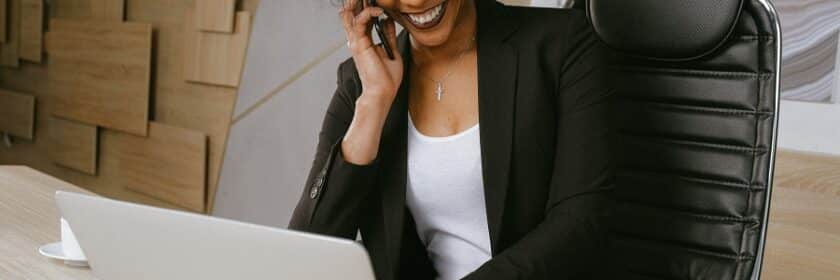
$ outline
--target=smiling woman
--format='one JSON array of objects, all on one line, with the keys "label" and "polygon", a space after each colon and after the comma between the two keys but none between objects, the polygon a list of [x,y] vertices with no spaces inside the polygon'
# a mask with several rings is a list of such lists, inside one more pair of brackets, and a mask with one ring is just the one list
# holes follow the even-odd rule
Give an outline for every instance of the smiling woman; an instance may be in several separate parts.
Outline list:
[{"label": "smiling woman", "polygon": [[419,29],[423,29],[428,28],[435,26],[440,22],[444,15],[446,10],[446,5],[449,1],[444,1],[444,2],[434,7],[422,12],[418,13],[407,13],[410,23],[415,27]]},{"label": "smiling woman", "polygon": [[[605,49],[596,38],[582,11],[510,7],[491,0],[379,0],[372,6],[365,0],[344,0],[339,15],[351,57],[339,66],[337,87],[323,120],[316,155],[305,186],[290,223],[290,228],[352,239],[360,232],[379,279],[595,279],[604,248],[604,224],[612,206],[607,194],[612,187],[612,159],[608,147],[610,132],[608,105],[612,91],[604,80]],[[372,41],[373,18],[388,16],[380,22],[384,41],[395,47],[394,60],[388,57],[385,47]],[[396,24],[405,28],[397,35]]]}]

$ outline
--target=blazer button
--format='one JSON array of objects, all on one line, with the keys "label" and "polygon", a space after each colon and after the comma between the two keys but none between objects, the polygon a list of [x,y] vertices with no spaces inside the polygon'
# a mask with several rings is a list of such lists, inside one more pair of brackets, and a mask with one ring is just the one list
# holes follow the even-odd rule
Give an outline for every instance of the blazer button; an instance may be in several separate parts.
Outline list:
[{"label": "blazer button", "polygon": [[321,176],[317,176],[310,190],[310,198],[313,199],[317,198],[319,194],[324,182],[324,178]]},{"label": "blazer button", "polygon": [[311,199],[316,199],[320,192],[320,187],[316,186],[313,186],[310,191],[310,193],[309,195]]}]

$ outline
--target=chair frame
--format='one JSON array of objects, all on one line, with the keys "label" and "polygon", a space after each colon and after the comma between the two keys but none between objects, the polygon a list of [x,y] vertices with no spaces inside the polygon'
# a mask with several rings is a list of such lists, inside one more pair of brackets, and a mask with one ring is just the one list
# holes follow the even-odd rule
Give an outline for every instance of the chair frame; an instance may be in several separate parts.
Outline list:
[{"label": "chair frame", "polygon": [[773,25],[775,43],[774,104],[774,117],[770,152],[768,182],[765,197],[764,215],[762,221],[761,235],[759,239],[758,249],[751,279],[759,280],[762,272],[769,220],[769,216],[772,194],[777,143],[780,106],[780,94],[782,43],[782,35],[780,23],[777,11],[770,0],[749,0],[752,1],[757,1],[765,10]]}]

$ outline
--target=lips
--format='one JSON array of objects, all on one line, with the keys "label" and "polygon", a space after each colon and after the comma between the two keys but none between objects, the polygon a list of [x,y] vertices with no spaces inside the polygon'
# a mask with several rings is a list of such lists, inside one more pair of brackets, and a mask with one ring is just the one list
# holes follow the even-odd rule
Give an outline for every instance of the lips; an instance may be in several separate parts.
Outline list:
[{"label": "lips", "polygon": [[448,0],[446,0],[436,6],[419,13],[403,13],[404,16],[411,25],[418,29],[426,29],[431,28],[435,26],[440,22],[443,17],[445,13]]}]

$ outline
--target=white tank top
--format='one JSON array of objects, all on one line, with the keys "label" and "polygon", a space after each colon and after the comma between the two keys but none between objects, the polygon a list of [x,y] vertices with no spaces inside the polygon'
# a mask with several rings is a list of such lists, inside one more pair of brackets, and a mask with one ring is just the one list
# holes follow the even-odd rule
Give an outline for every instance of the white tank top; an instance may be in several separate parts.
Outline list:
[{"label": "white tank top", "polygon": [[416,223],[417,232],[426,249],[439,275],[439,280],[459,279],[473,271],[491,258],[489,231],[487,222],[481,160],[479,124],[457,134],[444,137],[432,137],[421,134],[414,125],[409,114],[407,150],[408,159],[406,203]]}]

